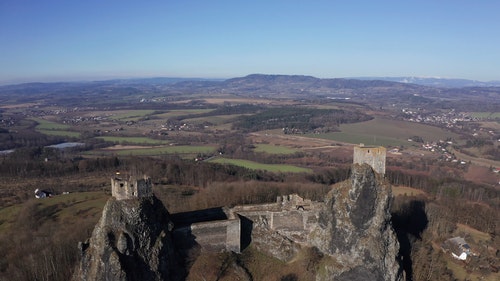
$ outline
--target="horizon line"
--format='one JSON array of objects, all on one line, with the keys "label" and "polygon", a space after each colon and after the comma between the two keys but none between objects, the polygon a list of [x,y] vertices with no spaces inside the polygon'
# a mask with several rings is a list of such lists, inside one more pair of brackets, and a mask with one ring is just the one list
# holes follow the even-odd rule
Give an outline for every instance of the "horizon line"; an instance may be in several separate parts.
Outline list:
[{"label": "horizon line", "polygon": [[[89,76],[85,77],[63,78],[65,77],[53,78],[49,77],[28,79],[19,78],[19,79],[0,80],[0,86],[19,85],[26,84],[47,83],[84,83],[101,82],[117,80],[151,79],[163,79],[208,80],[226,80],[236,78],[241,78],[253,75],[284,76],[307,76],[319,79],[347,79],[368,80],[401,79],[426,79],[449,80],[462,80],[483,83],[500,83],[500,80],[481,80],[465,78],[444,77],[438,76],[417,76],[413,75],[403,76],[374,76],[370,75],[364,76],[323,77],[320,77],[312,75],[303,74],[255,73],[251,73],[243,76],[219,77],[209,77],[177,75],[171,76],[154,75],[148,76],[105,76],[107,75],[93,77]],[[403,83],[412,83],[410,82],[400,82]]]}]

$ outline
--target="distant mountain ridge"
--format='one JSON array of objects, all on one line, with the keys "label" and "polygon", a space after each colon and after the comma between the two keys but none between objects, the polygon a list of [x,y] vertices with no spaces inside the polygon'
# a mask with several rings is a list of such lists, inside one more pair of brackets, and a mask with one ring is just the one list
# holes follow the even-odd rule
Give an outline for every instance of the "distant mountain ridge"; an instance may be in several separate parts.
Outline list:
[{"label": "distant mountain ridge", "polygon": [[[390,77],[380,77],[376,76],[370,77],[319,78],[313,76],[301,75],[259,74],[250,74],[243,77],[238,77],[226,79],[207,78],[185,77],[160,77],[138,78],[131,78],[100,80],[84,81],[39,82],[34,82],[14,84],[0,85],[0,88],[28,88],[41,87],[62,86],[91,84],[94,85],[112,84],[117,85],[170,85],[180,83],[184,83],[184,85],[202,85],[209,81],[208,85],[220,83],[228,85],[237,85],[243,82],[248,83],[275,84],[291,83],[296,84],[318,84],[327,85],[336,87],[349,85],[348,87],[352,86],[353,82],[361,86],[372,86],[375,84],[382,85],[382,81],[387,82],[394,82],[398,83],[447,88],[478,87],[500,87],[500,81],[482,81],[466,79],[431,77],[400,76]],[[387,86],[391,84],[384,84]]]},{"label": "distant mountain ridge", "polygon": [[[162,78],[126,79],[83,82],[32,83],[0,86],[0,101],[32,102],[36,100],[44,100],[54,102],[55,98],[67,105],[77,106],[80,102],[74,99],[75,96],[85,96],[89,103],[94,100],[98,100],[101,104],[115,97],[125,100],[138,98],[146,100],[159,97],[177,98],[191,96],[198,98],[219,96],[224,97],[229,95],[252,98],[295,99],[324,99],[349,100],[353,102],[362,102],[374,104],[379,107],[399,103],[421,106],[437,102],[459,102],[458,106],[465,101],[476,104],[486,104],[493,109],[498,106],[500,99],[500,84],[481,84],[486,82],[475,82],[471,80],[403,77],[381,78],[387,80],[378,80],[374,78],[339,78],[325,79],[302,75],[285,75],[251,74],[251,75],[223,80],[195,78]],[[454,87],[451,85],[474,85],[479,84],[484,86]]]},{"label": "distant mountain ridge", "polygon": [[500,81],[483,81],[464,79],[447,78],[431,77],[420,77],[409,76],[405,77],[356,77],[352,79],[367,80],[379,80],[420,85],[427,86],[449,88],[477,87],[496,87],[500,86]]}]

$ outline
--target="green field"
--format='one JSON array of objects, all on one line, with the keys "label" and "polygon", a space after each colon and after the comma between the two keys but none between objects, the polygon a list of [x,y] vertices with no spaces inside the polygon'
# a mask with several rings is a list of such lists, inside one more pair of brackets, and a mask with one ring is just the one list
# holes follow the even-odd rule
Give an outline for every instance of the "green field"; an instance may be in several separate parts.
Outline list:
[{"label": "green field", "polygon": [[455,139],[459,139],[458,135],[440,128],[428,125],[418,123],[378,118],[369,121],[351,124],[342,124],[340,127],[341,132],[328,133],[324,134],[309,134],[308,137],[327,139],[356,144],[363,143],[369,145],[398,146],[403,145],[408,145],[415,144],[407,141],[411,136],[418,136],[422,137],[424,141],[431,141],[444,140],[448,138]]},{"label": "green field", "polygon": [[194,154],[192,155],[201,154],[207,154],[215,152],[215,148],[210,146],[166,146],[164,147],[159,147],[138,149],[134,149],[118,150],[114,151],[116,154],[125,156],[129,155],[142,156],[150,156],[166,154]]},{"label": "green field", "polygon": [[37,131],[43,134],[53,136],[70,137],[74,138],[78,138],[80,137],[80,133],[71,131],[55,130],[45,130],[37,129]]},{"label": "green field", "polygon": [[113,142],[123,144],[167,144],[168,142],[169,141],[153,139],[145,137],[121,137],[109,136],[105,136],[103,137],[96,137],[98,138],[108,142]]},{"label": "green field", "polygon": [[362,134],[353,133],[335,132],[337,133],[315,134],[306,135],[313,138],[328,139],[334,141],[343,142],[347,143],[358,144],[362,143],[368,145],[396,146],[407,145],[413,144],[407,141],[391,138],[379,136],[366,135]]},{"label": "green field", "polygon": [[160,118],[161,119],[165,118],[165,119],[182,116],[186,115],[197,114],[207,113],[212,111],[215,109],[186,109],[184,110],[171,110],[165,113],[155,115],[156,118]]},{"label": "green field", "polygon": [[469,113],[472,117],[482,119],[500,119],[500,112],[473,112]]},{"label": "green field", "polygon": [[113,119],[124,121],[136,121],[148,115],[154,114],[155,110],[130,110],[125,112],[121,112],[113,116]]},{"label": "green field", "polygon": [[70,128],[70,126],[65,124],[61,124],[49,121],[39,118],[31,118],[39,124],[36,127],[37,130],[66,130]]},{"label": "green field", "polygon": [[34,120],[35,121],[39,124],[35,127],[36,131],[37,131],[43,134],[52,136],[56,136],[69,137],[76,138],[80,137],[80,133],[66,130],[71,128],[70,127],[70,126],[65,124],[61,124],[53,122],[38,118],[34,118],[30,120]]},{"label": "green field", "polygon": [[282,146],[278,146],[269,144],[255,144],[256,148],[253,150],[256,152],[262,152],[270,154],[292,154],[297,152],[300,150]]},{"label": "green field", "polygon": [[264,170],[272,172],[293,173],[311,173],[312,171],[311,169],[303,168],[295,166],[290,165],[274,164],[263,164],[247,160],[238,159],[217,158],[210,160],[210,162],[223,164],[227,164],[244,167],[249,169],[256,170]]}]

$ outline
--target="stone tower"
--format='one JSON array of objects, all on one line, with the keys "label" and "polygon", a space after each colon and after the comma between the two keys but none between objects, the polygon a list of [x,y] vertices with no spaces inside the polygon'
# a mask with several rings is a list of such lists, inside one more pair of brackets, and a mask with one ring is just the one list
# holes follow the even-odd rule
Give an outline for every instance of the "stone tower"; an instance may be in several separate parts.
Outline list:
[{"label": "stone tower", "polygon": [[131,176],[126,179],[117,176],[111,179],[111,186],[112,196],[119,200],[132,199],[136,198],[140,198],[152,196],[152,186],[151,179],[145,176],[141,180]]},{"label": "stone tower", "polygon": [[386,149],[381,146],[365,146],[361,143],[359,146],[355,146],[354,149],[353,163],[357,164],[361,164],[365,163],[371,166],[374,171],[382,175],[385,175],[386,153]]}]

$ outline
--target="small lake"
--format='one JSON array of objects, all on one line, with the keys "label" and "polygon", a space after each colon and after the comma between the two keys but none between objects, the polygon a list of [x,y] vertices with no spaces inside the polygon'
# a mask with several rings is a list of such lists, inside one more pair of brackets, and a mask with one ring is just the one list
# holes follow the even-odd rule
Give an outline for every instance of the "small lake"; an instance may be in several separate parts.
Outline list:
[{"label": "small lake", "polygon": [[53,145],[47,146],[48,147],[59,149],[69,148],[74,147],[81,146],[85,145],[85,143],[73,142],[63,142],[65,143],[61,143]]}]

